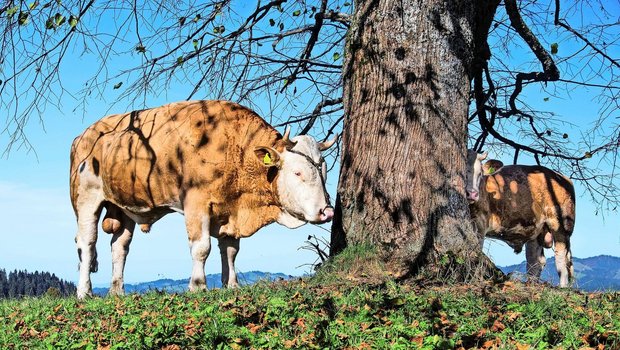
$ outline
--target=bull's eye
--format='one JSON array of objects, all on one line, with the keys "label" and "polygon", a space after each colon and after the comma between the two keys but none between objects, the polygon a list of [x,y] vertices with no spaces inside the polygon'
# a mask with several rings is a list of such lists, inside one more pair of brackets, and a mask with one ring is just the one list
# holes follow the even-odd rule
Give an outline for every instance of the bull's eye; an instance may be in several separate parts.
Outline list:
[{"label": "bull's eye", "polygon": [[295,176],[299,177],[303,176],[302,175],[301,171],[296,171],[294,172]]}]

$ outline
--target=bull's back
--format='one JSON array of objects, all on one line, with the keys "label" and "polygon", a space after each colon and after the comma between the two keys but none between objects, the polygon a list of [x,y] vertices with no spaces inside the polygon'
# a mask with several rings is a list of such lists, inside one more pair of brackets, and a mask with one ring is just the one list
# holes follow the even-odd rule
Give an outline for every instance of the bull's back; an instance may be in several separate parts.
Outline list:
[{"label": "bull's back", "polygon": [[533,227],[544,222],[554,230],[561,229],[569,234],[573,231],[575,216],[575,198],[574,187],[569,179],[560,174],[542,166],[533,166],[514,165],[503,167],[497,172],[487,178],[485,188],[489,195],[490,210],[504,220],[504,226],[513,227],[520,225],[524,227]]},{"label": "bull's back", "polygon": [[156,108],[105,117],[90,127],[74,143],[72,154],[72,175],[81,160],[100,163],[99,169],[106,200],[132,211],[143,211],[153,208],[179,205],[183,193],[193,187],[205,187],[226,188],[231,186],[235,178],[226,169],[240,146],[242,133],[252,131],[247,125],[259,125],[253,129],[272,128],[252,111],[236,104],[223,101],[190,101],[171,104]]}]

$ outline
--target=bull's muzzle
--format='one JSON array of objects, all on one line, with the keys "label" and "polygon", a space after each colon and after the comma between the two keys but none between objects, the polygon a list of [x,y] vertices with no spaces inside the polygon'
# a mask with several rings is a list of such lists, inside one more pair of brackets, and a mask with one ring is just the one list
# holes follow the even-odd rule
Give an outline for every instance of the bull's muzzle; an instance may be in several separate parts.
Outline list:
[{"label": "bull's muzzle", "polygon": [[467,192],[467,198],[470,202],[474,202],[479,200],[479,195],[478,191],[471,189],[469,189],[465,192]]},{"label": "bull's muzzle", "polygon": [[329,205],[319,211],[319,220],[322,222],[326,222],[331,221],[334,215],[334,208],[331,206]]}]

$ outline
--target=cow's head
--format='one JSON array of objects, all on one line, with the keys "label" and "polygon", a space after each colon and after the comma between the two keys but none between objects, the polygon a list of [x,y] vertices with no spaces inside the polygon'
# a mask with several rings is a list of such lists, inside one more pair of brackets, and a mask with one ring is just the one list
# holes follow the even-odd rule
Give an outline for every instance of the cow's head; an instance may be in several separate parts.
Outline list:
[{"label": "cow's head", "polygon": [[484,174],[483,173],[482,160],[486,159],[488,153],[486,152],[479,154],[473,150],[468,150],[467,157],[466,187],[466,196],[470,203],[475,202],[479,200],[479,192],[481,180]]},{"label": "cow's head", "polygon": [[466,188],[467,199],[472,203],[479,200],[479,196],[481,181],[484,176],[491,175],[498,171],[504,164],[500,161],[495,159],[491,159],[482,164],[482,161],[485,160],[488,154],[486,152],[479,154],[472,150],[468,150],[467,159]]},{"label": "cow's head", "polygon": [[[330,221],[334,214],[334,210],[330,203],[330,199],[325,187],[326,175],[326,164],[321,154],[335,143],[337,136],[326,142],[318,142],[310,136],[301,135],[290,139],[293,146],[281,152],[269,147],[258,147],[255,152],[259,159],[265,166],[278,168],[277,187],[277,194],[282,205],[283,213],[277,222],[288,227],[298,227],[306,222],[317,223],[322,223]],[[284,136],[286,142],[288,139],[288,129]]]}]

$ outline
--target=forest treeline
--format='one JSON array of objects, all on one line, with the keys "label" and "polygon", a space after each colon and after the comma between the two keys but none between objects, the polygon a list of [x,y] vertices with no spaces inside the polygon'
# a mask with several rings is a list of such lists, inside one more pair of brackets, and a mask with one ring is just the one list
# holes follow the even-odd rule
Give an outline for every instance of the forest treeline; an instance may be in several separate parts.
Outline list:
[{"label": "forest treeline", "polygon": [[46,294],[52,296],[66,296],[75,295],[76,287],[74,283],[65,281],[48,272],[40,272],[36,271],[33,273],[27,271],[15,270],[7,274],[4,269],[0,269],[0,298],[18,298],[26,296],[41,296]]}]

